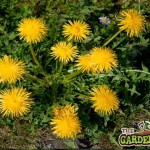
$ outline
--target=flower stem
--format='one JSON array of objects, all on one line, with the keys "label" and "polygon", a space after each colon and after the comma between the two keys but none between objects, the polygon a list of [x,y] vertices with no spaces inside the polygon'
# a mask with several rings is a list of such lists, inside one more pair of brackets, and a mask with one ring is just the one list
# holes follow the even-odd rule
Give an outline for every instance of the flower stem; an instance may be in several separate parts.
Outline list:
[{"label": "flower stem", "polygon": [[52,92],[53,100],[54,104],[57,100],[57,98],[56,93],[57,89],[55,84],[54,84],[50,87],[52,87]]},{"label": "flower stem", "polygon": [[36,57],[32,44],[29,45],[31,53],[32,54],[33,60],[35,63],[42,71],[41,73],[45,76],[45,79],[48,84],[51,85],[51,82],[50,84],[47,78],[47,74],[48,75],[44,70],[40,64],[37,58]]},{"label": "flower stem", "polygon": [[39,62],[37,58],[36,57],[35,52],[34,52],[32,44],[29,45],[30,49],[33,59],[37,66],[41,68],[43,71],[42,67]]},{"label": "flower stem", "polygon": [[58,66],[58,61],[56,61],[55,69],[57,73],[58,68],[57,70]]},{"label": "flower stem", "polygon": [[116,37],[123,31],[121,30],[118,31],[118,32],[113,35],[110,39],[103,44],[103,48],[104,47],[107,45]]},{"label": "flower stem", "polygon": [[61,73],[62,72],[63,64],[61,61],[60,64],[59,68],[58,73]]},{"label": "flower stem", "polygon": [[89,100],[90,96],[84,94],[80,94],[80,92],[78,98]]},{"label": "flower stem", "polygon": [[144,73],[150,75],[150,72],[143,71],[141,70],[136,69],[134,70],[124,70],[127,72],[139,72]]},{"label": "flower stem", "polygon": [[67,76],[66,79],[69,80],[77,76],[83,72],[80,70],[77,71],[72,73]]},{"label": "flower stem", "polygon": [[36,81],[40,83],[44,81],[43,80],[36,77],[37,76],[29,75],[24,76],[28,79],[33,80],[31,81]]},{"label": "flower stem", "polygon": [[139,7],[139,12],[140,14],[140,9],[141,5],[140,7],[141,3],[141,0],[138,0],[139,5],[138,3]]}]

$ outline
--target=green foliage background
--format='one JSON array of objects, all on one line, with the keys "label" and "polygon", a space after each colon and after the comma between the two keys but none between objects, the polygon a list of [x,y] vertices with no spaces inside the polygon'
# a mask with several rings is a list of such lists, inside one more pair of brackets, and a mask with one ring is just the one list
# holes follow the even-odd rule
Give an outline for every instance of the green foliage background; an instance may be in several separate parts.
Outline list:
[{"label": "green foliage background", "polygon": [[[69,63],[63,70],[61,78],[57,78],[57,74],[53,76],[53,82],[57,91],[55,91],[57,95],[57,102],[60,104],[73,103],[79,106],[79,117],[82,122],[83,128],[83,132],[80,136],[80,138],[88,137],[92,145],[99,143],[101,141],[101,137],[108,136],[110,142],[117,145],[117,140],[121,127],[130,126],[132,121],[137,120],[142,121],[143,117],[139,114],[147,113],[145,120],[149,120],[150,118],[149,112],[150,108],[149,102],[150,100],[150,60],[150,45],[149,41],[150,33],[150,10],[148,9],[150,6],[148,0],[143,0],[140,4],[135,0],[124,1],[118,0],[47,0],[40,1],[34,0],[15,0],[8,2],[8,0],[0,0],[0,58],[5,54],[11,55],[14,58],[18,58],[22,60],[26,63],[28,69],[28,73],[22,81],[16,83],[16,85],[25,87],[32,93],[35,103],[30,113],[23,117],[15,120],[1,116],[0,123],[0,127],[3,129],[5,125],[12,129],[13,129],[16,120],[22,121],[26,126],[27,131],[32,132],[34,135],[38,129],[47,126],[52,116],[52,90],[50,86],[43,82],[44,76],[38,72],[38,68],[34,63],[31,56],[28,45],[23,41],[19,39],[17,31],[17,26],[20,20],[24,18],[33,16],[43,18],[48,28],[48,34],[44,40],[34,46],[37,56],[45,70],[50,73],[55,73],[57,63],[50,56],[50,48],[58,42],[65,39],[62,35],[62,26],[69,20],[82,20],[90,25],[92,32],[91,36],[82,43],[77,44],[80,54],[87,53],[92,48],[96,46],[100,46],[118,31],[117,23],[116,21],[120,10],[130,8],[139,9],[146,19],[146,24],[145,31],[141,34],[139,38],[130,38],[126,36],[126,33],[122,33],[112,42],[108,46],[114,50],[117,54],[119,62],[119,67],[108,74],[99,74],[95,75],[85,74],[74,79],[70,82],[63,83],[61,82],[69,72],[67,71],[73,69],[73,63]],[[91,104],[88,99],[82,97],[82,94],[86,95],[92,87],[99,85],[106,84],[116,91],[118,95],[121,104],[120,109],[111,116],[100,117],[91,107]],[[97,19],[102,16],[106,16],[110,18],[111,24],[107,26],[101,25]],[[0,84],[0,90],[10,86],[6,85]],[[0,148],[8,148],[8,146],[1,144]],[[35,77],[41,78],[38,81]],[[46,77],[50,82],[51,78]],[[75,146],[70,143],[70,147]]]}]

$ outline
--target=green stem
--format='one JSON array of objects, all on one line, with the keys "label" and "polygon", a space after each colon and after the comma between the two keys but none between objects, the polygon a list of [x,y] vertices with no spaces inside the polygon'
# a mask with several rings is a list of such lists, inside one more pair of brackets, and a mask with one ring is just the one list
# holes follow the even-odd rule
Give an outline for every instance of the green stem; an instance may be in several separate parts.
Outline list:
[{"label": "green stem", "polygon": [[[48,85],[51,86],[52,84],[51,82],[49,82],[49,80],[47,79],[47,76],[48,74],[44,71],[37,58],[36,57],[34,50],[33,50],[32,44],[29,45],[31,53],[32,54],[33,59],[36,65],[42,70],[42,74],[45,76],[45,80]],[[55,93],[55,88],[53,88],[53,86],[52,86],[52,92],[53,92],[54,101],[56,101],[56,93]],[[38,82],[39,80],[37,80],[37,78],[32,78],[33,80],[37,80]],[[31,79],[31,78],[30,79]]]},{"label": "green stem", "polygon": [[139,72],[144,73],[150,75],[150,73],[148,72],[136,69],[134,70],[124,70],[127,72]]},{"label": "green stem", "polygon": [[54,84],[50,87],[52,87],[52,92],[53,98],[53,102],[56,102],[56,88]]},{"label": "green stem", "polygon": [[[26,75],[26,78],[31,79],[29,80],[40,82],[38,83],[43,83],[44,80],[42,79],[36,78],[38,77],[31,75],[33,76],[29,75]],[[48,84],[45,84],[51,86],[53,84],[50,82],[45,78],[45,82]]]},{"label": "green stem", "polygon": [[50,86],[48,79],[47,78],[47,74],[43,69],[38,60],[36,57],[32,44],[29,45],[30,49],[33,59],[36,64],[42,71],[41,73],[45,76],[45,79],[48,83]]},{"label": "green stem", "polygon": [[57,70],[58,66],[58,61],[56,59],[56,63],[55,67],[56,73],[58,69]]},{"label": "green stem", "polygon": [[59,68],[58,73],[61,73],[63,68],[63,63],[61,61],[60,64]]},{"label": "green stem", "polygon": [[26,75],[25,77],[31,80],[39,82],[42,82],[42,79],[36,78],[38,77],[31,75],[33,76],[29,75]]},{"label": "green stem", "polygon": [[118,31],[118,32],[113,35],[110,39],[103,44],[103,48],[104,47],[107,45],[116,37],[123,31],[121,30]]},{"label": "green stem", "polygon": [[36,57],[35,52],[34,52],[32,44],[29,45],[30,49],[33,59],[37,66],[41,68],[43,71],[42,67],[39,62],[37,58]]},{"label": "green stem", "polygon": [[[144,73],[150,75],[150,72],[148,72],[141,70],[136,69],[132,70],[125,70],[126,73],[127,72],[135,72]],[[117,76],[115,75],[105,74],[101,74],[100,73],[101,77],[106,76]],[[125,71],[120,71],[120,72],[124,72]]]},{"label": "green stem", "polygon": [[89,100],[90,96],[82,94],[79,94],[79,98],[81,98]]},{"label": "green stem", "polygon": [[83,72],[80,70],[77,71],[72,73],[68,75],[67,75],[66,79],[68,80],[73,78],[77,76]]}]

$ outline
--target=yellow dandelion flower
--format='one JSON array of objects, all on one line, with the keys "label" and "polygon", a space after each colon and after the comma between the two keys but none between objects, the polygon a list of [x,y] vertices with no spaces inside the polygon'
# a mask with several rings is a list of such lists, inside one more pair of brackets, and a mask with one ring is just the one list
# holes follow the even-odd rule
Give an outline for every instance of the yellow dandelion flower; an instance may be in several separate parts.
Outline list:
[{"label": "yellow dandelion flower", "polygon": [[62,106],[54,109],[54,117],[50,123],[53,127],[52,129],[53,133],[57,135],[58,137],[63,138],[74,138],[79,132],[80,134],[81,129],[81,125],[79,119],[77,115],[77,109],[74,108],[74,106],[68,105],[64,106]]},{"label": "yellow dandelion flower", "polygon": [[144,17],[138,12],[136,10],[130,9],[128,10],[126,10],[121,12],[120,23],[118,25],[120,26],[120,30],[124,30],[126,31],[128,36],[131,37],[136,36],[137,38],[142,30],[143,30],[145,21]]},{"label": "yellow dandelion flower", "polygon": [[63,26],[63,35],[68,38],[69,41],[73,39],[73,40],[77,41],[81,41],[87,38],[87,37],[90,33],[90,30],[89,25],[83,22],[78,20],[79,21],[75,21],[71,22],[73,21],[69,21],[68,20],[69,24],[68,23]]},{"label": "yellow dandelion flower", "polygon": [[6,116],[17,117],[22,116],[28,112],[32,103],[31,99],[28,97],[30,97],[30,93],[28,93],[25,89],[21,88],[13,88],[11,89],[6,89],[5,91],[1,92],[0,97],[0,108],[1,114],[2,112],[4,116]]},{"label": "yellow dandelion flower", "polygon": [[23,39],[28,43],[36,43],[41,41],[46,34],[47,33],[47,29],[43,21],[41,20],[43,19],[37,18],[26,18],[22,20],[18,26],[19,36],[20,36],[22,40]]},{"label": "yellow dandelion flower", "polygon": [[104,86],[100,86],[97,88],[93,88],[91,94],[93,95],[90,98],[93,103],[92,107],[94,108],[96,112],[100,112],[102,114],[109,114],[109,115],[113,113],[113,111],[118,109],[119,105],[119,101],[115,92],[110,89],[105,84]]},{"label": "yellow dandelion flower", "polygon": [[77,49],[75,45],[74,47],[71,43],[62,42],[59,42],[59,43],[52,47],[51,50],[52,50],[51,55],[60,61],[60,62],[65,63],[70,62],[68,61],[73,61],[73,59],[77,56],[78,52],[76,49]]},{"label": "yellow dandelion flower", "polygon": [[82,72],[88,72],[89,74],[90,70],[91,72],[92,66],[90,59],[90,55],[88,54],[83,55],[79,56],[76,62],[78,63],[76,65],[78,69],[82,70]]},{"label": "yellow dandelion flower", "polygon": [[116,54],[111,50],[108,48],[104,47],[104,48],[102,47],[98,48],[100,47],[95,47],[95,49],[94,47],[90,53],[90,62],[92,66],[92,72],[95,73],[102,73],[100,72],[105,71],[107,72],[111,70],[115,67],[117,67],[118,63]]},{"label": "yellow dandelion flower", "polygon": [[5,55],[4,57],[0,59],[0,82],[4,82],[13,83],[22,78],[23,74],[25,73],[25,64],[21,61],[15,60],[13,59],[9,56]]}]

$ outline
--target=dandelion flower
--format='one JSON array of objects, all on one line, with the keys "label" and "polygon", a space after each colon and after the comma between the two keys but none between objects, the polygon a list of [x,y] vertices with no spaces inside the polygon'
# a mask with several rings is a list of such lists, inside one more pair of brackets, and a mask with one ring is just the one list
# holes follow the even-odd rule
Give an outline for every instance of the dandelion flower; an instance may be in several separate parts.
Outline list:
[{"label": "dandelion flower", "polygon": [[90,30],[89,25],[83,22],[79,21],[72,21],[74,22],[69,21],[68,20],[69,24],[65,24],[63,27],[63,35],[68,38],[69,41],[73,39],[73,40],[81,42],[79,41],[81,41],[87,38],[87,37],[90,33]]},{"label": "dandelion flower", "polygon": [[93,67],[92,68],[92,72],[95,73],[101,73],[103,71],[109,72],[111,70],[115,67],[117,67],[118,63],[116,54],[111,50],[108,48],[104,47],[104,48],[102,47],[98,48],[100,47],[95,47],[95,49],[94,47],[90,53],[90,62]]},{"label": "dandelion flower", "polygon": [[82,70],[82,72],[88,72],[88,74],[91,70],[92,69],[92,65],[90,61],[90,55],[88,54],[83,55],[79,56],[76,62],[77,62],[76,67],[77,65],[78,69]]},{"label": "dandelion flower", "polygon": [[77,65],[78,69],[82,70],[83,72],[85,71],[89,73],[90,72],[94,74],[96,73],[100,73],[104,71],[108,72],[118,65],[118,62],[116,58],[117,58],[116,54],[111,50],[110,49],[105,47],[106,48],[100,47],[101,48],[96,47],[91,50],[90,54],[83,55],[78,57],[78,60],[75,62],[77,62],[76,67]]},{"label": "dandelion flower", "polygon": [[24,39],[27,43],[31,44],[29,43],[36,43],[41,41],[46,34],[47,33],[47,29],[43,21],[39,18],[38,19],[36,18],[27,18],[23,19],[20,23],[18,27],[19,35],[22,38],[20,39]]},{"label": "dandelion flower", "polygon": [[97,87],[99,88],[93,88],[91,94],[93,95],[90,98],[93,103],[92,107],[94,108],[96,112],[100,112],[102,114],[109,114],[109,115],[113,113],[113,111],[117,110],[119,106],[119,103],[116,93],[110,89],[105,85],[101,86]]},{"label": "dandelion flower", "polygon": [[0,110],[3,114],[5,116],[17,117],[22,116],[28,112],[32,103],[30,98],[28,97],[30,97],[30,93],[28,93],[25,89],[21,88],[13,88],[11,89],[6,89],[5,91],[1,92],[0,97]]},{"label": "dandelion flower", "polygon": [[54,126],[53,127],[52,129],[54,134],[55,134],[60,138],[74,138],[79,132],[80,134],[81,129],[81,125],[76,111],[78,111],[73,107],[75,106],[67,105],[65,106],[61,106],[59,109],[59,107],[54,109],[54,117],[50,123],[50,124]]},{"label": "dandelion flower", "polygon": [[99,22],[105,25],[109,25],[110,23],[110,19],[107,17],[100,17],[99,20]]},{"label": "dandelion flower", "polygon": [[143,30],[145,21],[144,17],[138,12],[136,10],[130,9],[128,10],[126,10],[121,12],[121,16],[119,20],[121,22],[118,25],[120,26],[120,30],[124,30],[126,31],[128,36],[130,37],[134,37],[134,36],[138,37],[141,31]]},{"label": "dandelion flower", "polygon": [[63,42],[59,42],[59,43],[52,47],[51,50],[52,50],[51,55],[57,59],[61,62],[66,63],[70,61],[74,61],[72,60],[77,56],[78,52],[76,49],[76,46],[74,46],[70,43]]},{"label": "dandelion flower", "polygon": [[0,59],[0,82],[4,82],[13,83],[22,78],[22,77],[25,72],[25,66],[23,62],[21,61],[15,60],[10,57],[6,55],[4,57]]}]

